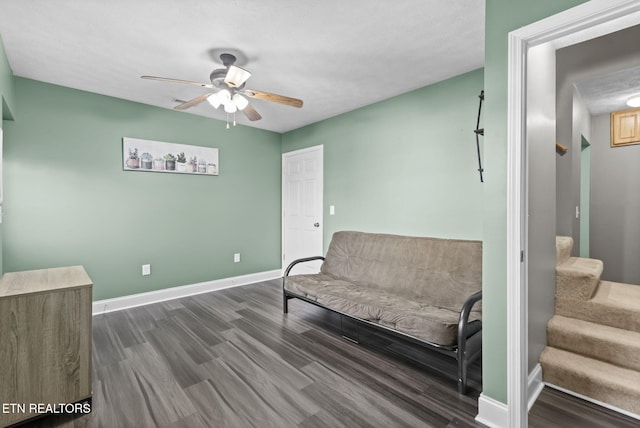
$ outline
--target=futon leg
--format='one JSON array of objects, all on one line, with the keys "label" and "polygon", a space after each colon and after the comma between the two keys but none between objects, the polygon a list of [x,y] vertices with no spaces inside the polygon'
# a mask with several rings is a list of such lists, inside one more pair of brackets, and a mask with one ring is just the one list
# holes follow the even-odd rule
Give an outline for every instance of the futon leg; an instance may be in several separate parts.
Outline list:
[{"label": "futon leg", "polygon": [[459,354],[458,359],[458,392],[463,395],[466,394],[467,378],[467,367],[466,362]]}]

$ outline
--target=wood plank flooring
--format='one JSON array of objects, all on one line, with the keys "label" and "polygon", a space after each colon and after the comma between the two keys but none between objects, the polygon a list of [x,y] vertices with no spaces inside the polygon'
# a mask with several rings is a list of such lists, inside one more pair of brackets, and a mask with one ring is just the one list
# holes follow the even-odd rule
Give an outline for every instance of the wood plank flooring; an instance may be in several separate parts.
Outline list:
[{"label": "wood plank flooring", "polygon": [[[359,329],[360,345],[341,338],[341,321],[338,315],[298,300],[290,300],[289,315],[282,315],[281,286],[279,280],[261,283],[204,294],[96,316],[93,320],[94,351],[93,413],[83,416],[50,416],[28,423],[27,427],[195,427],[278,427],[476,427],[477,399],[480,392],[480,363],[470,367],[470,394],[459,396],[454,376],[455,361],[432,351],[427,351],[364,326]],[[531,427],[638,426],[637,422],[557,392],[545,390],[530,415]]]}]

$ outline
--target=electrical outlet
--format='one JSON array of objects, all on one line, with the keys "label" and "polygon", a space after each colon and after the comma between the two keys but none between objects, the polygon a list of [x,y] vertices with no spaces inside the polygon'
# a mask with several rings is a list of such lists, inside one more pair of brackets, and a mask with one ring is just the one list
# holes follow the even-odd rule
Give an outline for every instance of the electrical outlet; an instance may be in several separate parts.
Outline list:
[{"label": "electrical outlet", "polygon": [[330,205],[329,208],[329,215],[335,215],[335,207],[334,205]]},{"label": "electrical outlet", "polygon": [[151,268],[150,264],[144,264],[146,265],[142,265],[142,275],[145,276],[151,275]]},{"label": "electrical outlet", "polygon": [[234,256],[234,263],[236,263],[240,262],[240,253],[235,253]]}]

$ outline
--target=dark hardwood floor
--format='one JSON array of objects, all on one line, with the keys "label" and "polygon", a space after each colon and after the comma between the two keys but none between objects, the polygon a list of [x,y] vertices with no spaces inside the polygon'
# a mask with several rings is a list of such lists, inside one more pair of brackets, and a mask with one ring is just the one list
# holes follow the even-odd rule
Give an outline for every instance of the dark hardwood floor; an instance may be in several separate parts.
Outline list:
[{"label": "dark hardwood floor", "polygon": [[[480,363],[470,368],[470,393],[464,396],[458,394],[454,376],[456,363],[451,359],[389,337],[364,325],[359,328],[360,345],[341,338],[342,323],[338,315],[298,300],[290,300],[289,315],[282,315],[281,286],[279,281],[269,281],[95,316],[93,320],[94,353],[93,413],[83,416],[49,416],[24,425],[30,427],[231,427],[235,428],[250,427],[476,427],[477,400],[480,392]],[[638,427],[638,422],[558,392],[545,390],[530,414],[530,427]]]}]

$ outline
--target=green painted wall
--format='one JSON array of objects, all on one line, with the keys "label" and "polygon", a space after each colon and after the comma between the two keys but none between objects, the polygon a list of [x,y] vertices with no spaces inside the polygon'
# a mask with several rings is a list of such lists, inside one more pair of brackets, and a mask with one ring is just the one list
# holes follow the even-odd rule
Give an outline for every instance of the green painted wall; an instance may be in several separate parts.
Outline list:
[{"label": "green painted wall", "polygon": [[[478,96],[483,87],[483,70],[480,69],[284,134],[282,138],[283,152],[324,144],[324,242],[326,248],[334,231],[355,230],[453,238],[482,239],[482,185],[478,177],[474,130],[477,118]],[[329,217],[329,205],[335,205],[336,214]]]},{"label": "green painted wall", "polygon": [[486,0],[485,25],[485,58],[484,83],[486,98],[484,122],[485,126],[485,170],[483,232],[483,393],[488,396],[506,404],[507,388],[507,351],[506,306],[507,289],[506,278],[506,176],[507,138],[507,85],[508,33],[514,30],[584,2],[584,0],[541,0],[533,2],[524,0]]},{"label": "green painted wall", "polygon": [[12,114],[15,106],[15,96],[13,80],[13,74],[7,59],[1,35],[0,36],[0,100],[2,101],[0,104],[1,115],[2,119],[7,119],[9,120],[13,118]]},{"label": "green painted wall", "polygon": [[[224,122],[15,77],[15,91],[18,102],[15,122],[5,122],[5,167],[4,260],[6,272],[78,264],[84,265],[94,282],[94,299],[97,300],[280,268],[280,192],[281,134],[240,126],[226,131]],[[121,138],[125,136],[176,143],[218,147],[220,157],[220,177],[122,171]],[[145,263],[152,264],[152,276],[142,277],[140,266]],[[233,263],[233,252],[242,253],[242,263]]]},{"label": "green painted wall", "polygon": [[[8,62],[4,48],[2,38],[0,35],[0,127],[4,129],[4,120],[9,120],[13,119],[12,111],[14,108],[14,100],[15,96],[13,74]],[[0,224],[0,276],[4,273],[3,258],[3,240],[4,226],[4,222]],[[0,209],[4,209],[4,207],[0,207]]]}]

